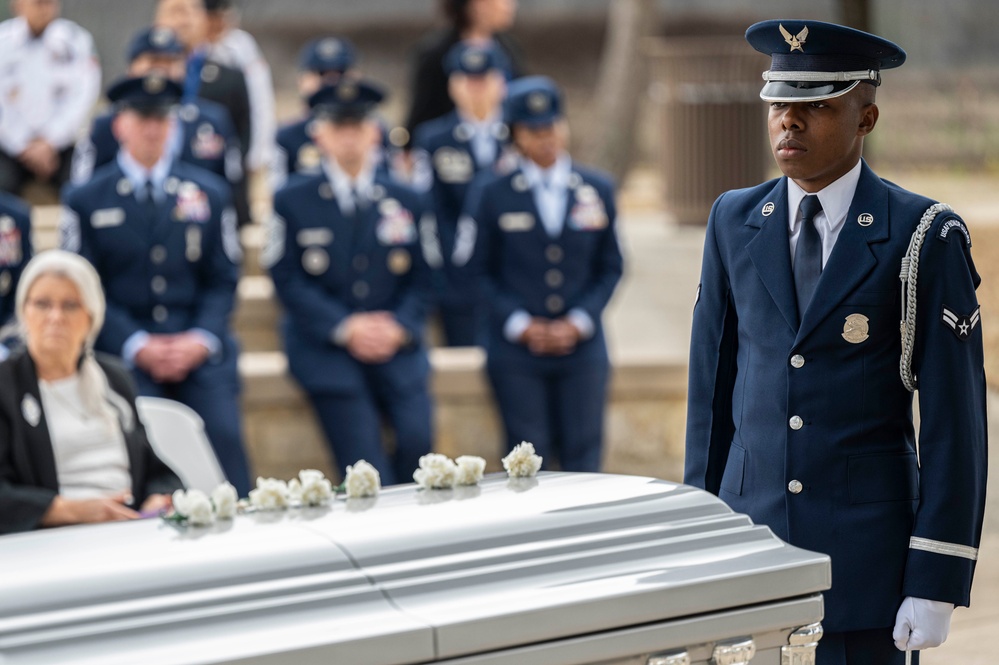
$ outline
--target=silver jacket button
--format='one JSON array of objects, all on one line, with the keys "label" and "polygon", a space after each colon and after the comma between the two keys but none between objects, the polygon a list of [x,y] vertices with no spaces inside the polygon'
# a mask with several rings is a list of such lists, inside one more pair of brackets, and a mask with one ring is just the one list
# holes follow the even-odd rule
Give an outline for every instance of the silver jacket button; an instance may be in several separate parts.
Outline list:
[{"label": "silver jacket button", "polygon": [[791,429],[796,430],[800,430],[803,426],[803,420],[798,416],[796,415],[790,418],[789,423]]},{"label": "silver jacket button", "polygon": [[803,367],[805,363],[804,357],[799,354],[797,354],[791,357],[790,363],[794,368],[799,369]]},{"label": "silver jacket button", "polygon": [[803,490],[803,486],[801,482],[797,480],[791,480],[788,485],[788,490],[793,494],[799,494]]}]

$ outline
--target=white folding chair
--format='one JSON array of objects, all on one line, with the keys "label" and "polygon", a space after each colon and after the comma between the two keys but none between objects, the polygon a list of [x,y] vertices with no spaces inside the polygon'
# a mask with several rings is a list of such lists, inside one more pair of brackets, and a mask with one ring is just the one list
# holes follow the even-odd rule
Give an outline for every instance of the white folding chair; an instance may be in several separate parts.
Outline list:
[{"label": "white folding chair", "polygon": [[199,489],[208,493],[226,480],[204,428],[204,421],[194,410],[183,404],[172,400],[154,397],[137,397],[137,407],[140,418],[145,426],[151,444],[155,452],[170,468],[174,470],[188,489]]}]

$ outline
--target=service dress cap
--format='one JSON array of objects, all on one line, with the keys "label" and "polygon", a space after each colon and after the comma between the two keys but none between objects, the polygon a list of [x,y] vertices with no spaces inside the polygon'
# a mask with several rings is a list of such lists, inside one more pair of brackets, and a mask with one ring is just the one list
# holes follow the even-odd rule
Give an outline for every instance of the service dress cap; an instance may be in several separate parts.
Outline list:
[{"label": "service dress cap", "polygon": [[766,82],[760,94],[761,99],[770,102],[816,101],[838,97],[847,93],[862,82],[878,86],[881,81],[880,70],[902,66],[906,57],[904,50],[893,42],[871,34],[844,26],[818,21],[794,19],[767,20],[754,24],[746,31],[746,39],[754,49],[772,57],[771,68],[762,75]]},{"label": "service dress cap", "polygon": [[366,119],[386,96],[382,88],[371,82],[363,80],[342,79],[336,83],[322,87],[308,99],[308,103],[315,117],[337,121],[356,121]]},{"label": "service dress cap", "polygon": [[107,93],[108,98],[118,110],[125,109],[131,109],[143,115],[166,115],[180,102],[183,92],[182,87],[177,83],[159,74],[150,74],[146,76],[120,79],[111,86]]},{"label": "service dress cap", "polygon": [[459,42],[448,51],[443,61],[444,70],[447,75],[462,74],[473,76],[482,75],[490,71],[498,70],[508,77],[511,67],[509,57],[493,43],[485,44],[470,44],[466,42]]},{"label": "service dress cap", "polygon": [[180,57],[185,54],[185,49],[172,29],[164,27],[150,27],[140,31],[135,35],[130,43],[126,53],[127,60],[131,63],[144,54],[149,54],[157,56],[169,56]]},{"label": "service dress cap", "polygon": [[520,124],[535,127],[550,125],[562,117],[562,98],[560,90],[552,79],[542,76],[531,76],[517,79],[511,82],[508,87],[506,100],[504,104],[504,117],[509,126]]},{"label": "service dress cap", "polygon": [[342,73],[354,66],[357,60],[356,52],[352,44],[347,40],[334,37],[325,37],[308,42],[299,53],[299,66],[301,70],[319,73],[336,72]]}]

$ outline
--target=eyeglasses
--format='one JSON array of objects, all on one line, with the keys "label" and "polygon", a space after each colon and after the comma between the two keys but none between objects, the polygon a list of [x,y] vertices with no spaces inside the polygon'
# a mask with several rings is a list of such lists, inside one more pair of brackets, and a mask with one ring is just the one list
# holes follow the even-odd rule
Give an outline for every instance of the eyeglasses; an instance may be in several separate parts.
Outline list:
[{"label": "eyeglasses", "polygon": [[73,315],[83,310],[83,304],[79,301],[68,300],[68,301],[57,302],[47,299],[34,299],[27,301],[27,305],[43,314],[47,314],[56,309],[67,315]]}]

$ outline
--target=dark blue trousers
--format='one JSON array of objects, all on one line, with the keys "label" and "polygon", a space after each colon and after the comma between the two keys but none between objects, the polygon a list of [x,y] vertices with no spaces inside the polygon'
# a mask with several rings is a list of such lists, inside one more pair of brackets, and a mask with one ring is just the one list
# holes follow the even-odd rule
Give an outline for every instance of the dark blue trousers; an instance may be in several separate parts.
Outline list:
[{"label": "dark blue trousers", "polygon": [[169,398],[182,403],[195,410],[204,421],[206,432],[225,475],[242,497],[246,497],[251,488],[249,467],[243,444],[239,398],[240,387],[234,357],[219,364],[206,363],[190,374],[186,380],[178,383],[155,383],[150,376],[138,369],[133,370],[140,395]]},{"label": "dark blue trousers", "polygon": [[[309,394],[310,399],[331,449],[341,478],[345,475],[346,467],[362,459],[373,465],[379,471],[382,485],[412,482],[412,474],[418,467],[419,457],[431,452],[432,440],[431,401],[426,388],[401,394],[391,393],[369,380],[366,390],[360,393],[340,394]],[[386,451],[382,438],[383,416],[394,432],[395,452],[391,455]]]},{"label": "dark blue trousers", "polygon": [[[816,665],[904,665],[906,655],[895,647],[891,628],[872,630],[825,634],[820,641],[816,656]],[[919,665],[919,652],[912,652],[912,665]]]},{"label": "dark blue trousers", "polygon": [[600,468],[609,366],[606,358],[583,361],[567,358],[539,358],[537,363],[506,363],[491,358],[487,364],[487,370],[504,426],[508,451],[523,441],[530,442],[544,459],[544,467],[549,469],[554,459],[562,470],[597,472]]}]

